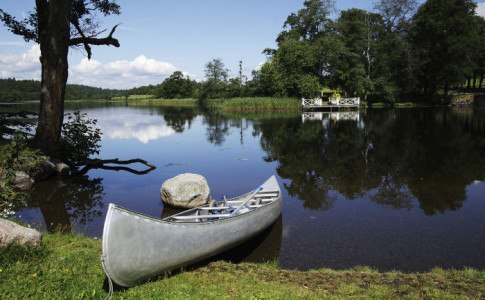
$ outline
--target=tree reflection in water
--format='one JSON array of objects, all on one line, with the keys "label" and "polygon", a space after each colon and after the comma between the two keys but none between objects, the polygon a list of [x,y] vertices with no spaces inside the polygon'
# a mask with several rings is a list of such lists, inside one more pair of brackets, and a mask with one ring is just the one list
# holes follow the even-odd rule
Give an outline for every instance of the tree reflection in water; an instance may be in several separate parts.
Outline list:
[{"label": "tree reflection in water", "polygon": [[400,209],[410,209],[413,205],[413,198],[417,199],[422,210],[429,215],[448,210],[455,210],[461,207],[466,198],[466,187],[474,181],[485,177],[485,117],[482,111],[471,111],[467,114],[447,109],[412,109],[408,110],[387,110],[369,111],[361,115],[360,119],[334,121],[325,117],[323,121],[314,121],[301,123],[300,119],[288,120],[279,119],[266,120],[254,125],[254,129],[261,137],[261,145],[268,154],[265,161],[278,161],[277,172],[281,177],[292,180],[285,187],[290,195],[302,200],[305,207],[325,210],[331,208],[335,200],[334,192],[338,192],[349,200],[365,197],[378,204]]},{"label": "tree reflection in water", "polygon": [[104,206],[103,200],[104,194],[101,177],[92,179],[85,175],[72,177],[68,179],[56,178],[40,182],[34,187],[29,196],[29,206],[38,206],[43,216],[48,232],[59,231],[70,232],[74,223],[82,224],[86,224],[94,219],[102,216],[102,210]]},{"label": "tree reflection in water", "polygon": [[207,138],[209,142],[219,146],[223,144],[226,138],[229,134],[230,124],[228,119],[218,114],[210,113],[205,116],[204,121],[207,127],[206,132]]},{"label": "tree reflection in water", "polygon": [[172,106],[167,107],[158,107],[158,114],[162,115],[168,126],[170,126],[175,132],[180,133],[185,130],[186,126],[190,129],[194,118],[196,117],[198,112],[196,107],[190,106],[186,107]]}]

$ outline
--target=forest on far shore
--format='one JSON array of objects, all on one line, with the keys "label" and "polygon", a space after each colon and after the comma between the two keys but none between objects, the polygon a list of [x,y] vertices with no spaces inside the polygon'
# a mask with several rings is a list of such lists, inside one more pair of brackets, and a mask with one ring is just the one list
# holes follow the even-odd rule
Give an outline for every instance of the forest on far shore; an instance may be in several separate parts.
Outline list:
[{"label": "forest on far shore", "polygon": [[[40,100],[40,81],[36,80],[17,80],[14,78],[8,78],[6,79],[0,79],[0,102],[17,102],[33,100]],[[118,96],[123,96],[127,92],[123,90],[106,89],[74,84],[68,84],[66,90],[66,100],[87,99],[111,99]]]}]

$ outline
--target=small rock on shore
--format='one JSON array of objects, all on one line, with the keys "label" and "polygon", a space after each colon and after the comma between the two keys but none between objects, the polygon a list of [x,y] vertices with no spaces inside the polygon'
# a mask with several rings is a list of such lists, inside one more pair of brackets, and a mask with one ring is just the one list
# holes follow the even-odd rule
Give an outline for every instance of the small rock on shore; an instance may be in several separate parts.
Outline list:
[{"label": "small rock on shore", "polygon": [[0,218],[0,248],[7,247],[13,244],[31,246],[40,246],[42,238],[41,233],[33,229],[22,226],[8,220]]}]

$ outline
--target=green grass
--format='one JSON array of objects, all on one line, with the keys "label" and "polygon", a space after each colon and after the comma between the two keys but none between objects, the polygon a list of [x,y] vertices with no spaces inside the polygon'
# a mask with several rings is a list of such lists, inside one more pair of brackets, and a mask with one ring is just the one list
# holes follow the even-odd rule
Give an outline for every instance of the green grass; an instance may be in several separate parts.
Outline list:
[{"label": "green grass", "polygon": [[[344,299],[348,298],[381,299],[483,299],[485,295],[485,272],[471,269],[460,270],[451,270],[435,269],[427,273],[411,273],[393,272],[381,273],[370,268],[362,267],[339,271],[329,269],[306,271],[287,270],[279,269],[276,261],[265,264],[232,264],[220,261],[192,270],[183,271],[128,289],[116,289],[112,299],[313,299]],[[12,247],[0,251],[0,294],[2,299],[102,299],[107,295],[105,277],[100,263],[101,241],[74,235],[45,234],[41,248],[31,249],[20,247]]]},{"label": "green grass", "polygon": [[292,98],[270,98],[261,97],[257,98],[243,98],[221,99],[215,99],[207,100],[206,103],[207,106],[219,111],[226,112],[242,112],[246,111],[250,112],[259,111],[301,111],[301,100],[296,99]]}]

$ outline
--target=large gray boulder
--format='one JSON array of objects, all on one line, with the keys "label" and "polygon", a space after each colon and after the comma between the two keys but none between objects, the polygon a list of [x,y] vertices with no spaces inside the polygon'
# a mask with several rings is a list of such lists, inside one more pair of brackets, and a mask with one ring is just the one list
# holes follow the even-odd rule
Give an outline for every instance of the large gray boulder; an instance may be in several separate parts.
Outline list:
[{"label": "large gray boulder", "polygon": [[160,191],[161,200],[167,205],[178,208],[192,208],[206,204],[210,201],[210,190],[206,180],[203,176],[197,174],[185,173],[169,179],[162,184]]},{"label": "large gray boulder", "polygon": [[24,245],[33,246],[39,246],[41,243],[42,235],[37,231],[33,229],[27,228],[19,225],[11,221],[0,218],[0,248],[6,247],[12,244]]}]

